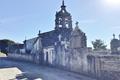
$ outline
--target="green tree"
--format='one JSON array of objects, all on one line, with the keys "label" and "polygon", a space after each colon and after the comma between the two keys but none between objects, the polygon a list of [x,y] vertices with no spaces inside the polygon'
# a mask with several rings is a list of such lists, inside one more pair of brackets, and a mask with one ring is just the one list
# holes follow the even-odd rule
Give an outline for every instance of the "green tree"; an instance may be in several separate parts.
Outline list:
[{"label": "green tree", "polygon": [[94,41],[92,41],[92,43],[94,50],[102,50],[100,49],[106,50],[107,45],[105,45],[103,41],[101,39],[97,39]]},{"label": "green tree", "polygon": [[7,49],[6,48],[10,45],[15,44],[15,42],[11,40],[5,39],[1,40],[0,41],[0,51],[4,53],[7,53]]}]

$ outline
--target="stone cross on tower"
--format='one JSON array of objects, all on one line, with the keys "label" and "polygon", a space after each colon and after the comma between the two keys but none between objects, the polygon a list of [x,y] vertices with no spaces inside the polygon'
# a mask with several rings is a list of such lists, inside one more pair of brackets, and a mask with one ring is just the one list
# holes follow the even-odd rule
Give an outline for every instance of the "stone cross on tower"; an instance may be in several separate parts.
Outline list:
[{"label": "stone cross on tower", "polygon": [[38,36],[40,37],[41,31],[39,30]]},{"label": "stone cross on tower", "polygon": [[75,30],[80,30],[79,27],[78,23],[79,25],[79,22],[74,23],[76,24]]},{"label": "stone cross on tower", "polygon": [[115,39],[115,34],[113,34],[113,39]]},{"label": "stone cross on tower", "polygon": [[64,3],[64,0],[62,2],[63,7],[64,5],[65,7]]},{"label": "stone cross on tower", "polygon": [[77,27],[79,23],[79,22],[74,23],[76,24]]}]

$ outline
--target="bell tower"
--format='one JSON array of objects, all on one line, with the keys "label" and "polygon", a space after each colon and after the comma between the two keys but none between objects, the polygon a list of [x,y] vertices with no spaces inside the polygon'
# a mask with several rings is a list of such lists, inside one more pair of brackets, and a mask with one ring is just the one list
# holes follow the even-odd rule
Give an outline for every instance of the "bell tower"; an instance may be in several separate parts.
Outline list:
[{"label": "bell tower", "polygon": [[72,21],[71,14],[67,12],[66,7],[64,3],[64,0],[62,2],[61,10],[58,12],[56,12],[55,26],[55,29],[59,29],[64,28],[71,29],[72,31]]}]

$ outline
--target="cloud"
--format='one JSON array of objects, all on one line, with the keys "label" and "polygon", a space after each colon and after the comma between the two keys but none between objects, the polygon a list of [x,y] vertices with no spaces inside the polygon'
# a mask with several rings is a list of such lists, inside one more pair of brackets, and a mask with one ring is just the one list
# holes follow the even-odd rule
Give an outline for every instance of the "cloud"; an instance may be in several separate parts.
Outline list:
[{"label": "cloud", "polygon": [[10,17],[2,18],[0,20],[0,24],[4,24],[11,23],[18,21],[23,18],[20,16],[12,16],[14,17]]},{"label": "cloud", "polygon": [[94,19],[87,19],[85,20],[80,20],[80,23],[87,24],[95,23],[97,21]]},{"label": "cloud", "polygon": [[120,30],[120,26],[111,26],[111,29],[118,30]]},{"label": "cloud", "polygon": [[0,24],[3,24],[16,22],[23,19],[27,17],[29,17],[33,15],[37,15],[35,14],[24,14],[26,15],[13,16],[2,18],[0,18]]},{"label": "cloud", "polygon": [[110,29],[111,32],[118,35],[119,33],[120,35],[120,26],[111,26]]},{"label": "cloud", "polygon": [[17,22],[21,20],[23,20],[27,18],[29,18],[33,16],[35,17],[36,16],[37,18],[38,14],[39,13],[34,13],[32,14],[28,14],[16,16],[4,17],[6,18],[0,18],[0,24],[4,24]]}]

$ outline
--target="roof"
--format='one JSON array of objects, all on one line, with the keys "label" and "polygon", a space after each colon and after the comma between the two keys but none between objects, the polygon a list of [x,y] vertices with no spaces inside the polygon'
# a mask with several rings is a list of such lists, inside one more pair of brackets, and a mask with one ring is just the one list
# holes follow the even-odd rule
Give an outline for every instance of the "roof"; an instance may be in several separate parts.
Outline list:
[{"label": "roof", "polygon": [[[41,38],[43,48],[44,47],[53,46],[55,43],[56,42],[60,39],[58,39],[59,34],[62,34],[64,39],[65,37],[68,38],[68,36],[70,33],[71,32],[67,29],[60,29],[60,31],[54,30],[47,32],[39,34],[40,39]],[[30,45],[32,49],[32,47],[37,40],[39,38],[37,37],[34,38],[26,40],[26,43],[29,43],[29,47]],[[63,33],[64,33],[64,34],[63,35]]]},{"label": "roof", "polygon": [[54,45],[54,44],[58,39],[57,35],[58,37],[58,33],[54,30],[40,34],[41,40],[42,38],[42,43],[43,47],[51,46]]},{"label": "roof", "polygon": [[[40,36],[42,40],[42,44],[44,48],[45,47],[53,45],[55,41],[56,42],[58,40],[57,37],[58,36],[55,30],[53,30],[48,32],[42,33],[38,36]],[[29,47],[30,45],[32,49],[32,47],[36,41],[37,41],[38,37],[34,37],[36,38],[33,38],[26,40],[26,44],[29,43]]]}]

